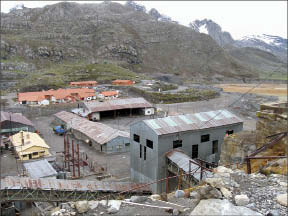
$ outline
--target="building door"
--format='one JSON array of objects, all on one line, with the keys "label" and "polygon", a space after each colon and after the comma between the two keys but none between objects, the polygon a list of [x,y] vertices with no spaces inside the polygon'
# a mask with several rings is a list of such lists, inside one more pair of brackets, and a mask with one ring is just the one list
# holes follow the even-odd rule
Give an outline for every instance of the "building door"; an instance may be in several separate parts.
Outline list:
[{"label": "building door", "polygon": [[198,158],[198,144],[194,145],[192,145],[192,159],[197,158]]},{"label": "building door", "polygon": [[29,159],[32,159],[32,154],[29,154]]}]

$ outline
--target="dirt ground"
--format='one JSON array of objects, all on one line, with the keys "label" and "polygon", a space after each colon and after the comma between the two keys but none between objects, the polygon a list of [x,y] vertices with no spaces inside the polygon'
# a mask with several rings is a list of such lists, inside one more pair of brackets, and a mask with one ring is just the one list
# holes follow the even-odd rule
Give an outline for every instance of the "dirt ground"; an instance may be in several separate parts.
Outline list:
[{"label": "dirt ground", "polygon": [[[260,85],[253,89],[250,93],[265,95],[271,95],[280,97],[281,99],[285,97],[286,97],[287,100],[287,84],[260,84]],[[224,92],[237,92],[244,93],[246,92],[256,85],[257,84],[221,84],[216,86],[222,88]]]}]

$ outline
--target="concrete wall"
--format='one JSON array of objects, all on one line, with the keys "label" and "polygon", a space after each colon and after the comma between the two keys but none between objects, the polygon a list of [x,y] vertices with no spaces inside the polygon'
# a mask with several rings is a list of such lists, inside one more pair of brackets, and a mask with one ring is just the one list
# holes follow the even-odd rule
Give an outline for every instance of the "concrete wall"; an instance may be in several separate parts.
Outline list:
[{"label": "concrete wall", "polygon": [[154,113],[154,108],[145,108],[144,113],[146,115],[153,115]]},{"label": "concrete wall", "polygon": [[[131,178],[137,182],[152,182],[166,177],[167,173],[165,153],[173,149],[173,140],[182,140],[182,145],[179,149],[184,151],[188,156],[192,157],[192,145],[198,144],[198,157],[207,161],[212,154],[212,143],[214,140],[218,140],[218,152],[215,156],[215,163],[220,159],[221,147],[227,130],[234,130],[234,133],[241,131],[243,128],[243,124],[232,125],[230,126],[225,126],[203,130],[193,131],[187,131],[175,134],[170,134],[159,136],[149,127],[143,122],[138,122],[130,127],[130,132],[131,146],[130,150],[131,160]],[[140,152],[139,145],[146,146],[146,139],[153,141],[153,150],[147,147],[146,158],[146,162],[143,158],[144,152],[142,148],[142,158],[140,158]],[[160,193],[166,191],[166,182],[164,181],[161,183],[155,184],[151,187],[154,193]],[[211,139],[207,142],[201,142],[201,136],[209,133]],[[140,135],[140,143],[135,142],[133,139],[134,134]]]},{"label": "concrete wall", "polygon": [[109,141],[106,145],[107,147],[106,152],[109,153],[124,152],[128,152],[130,149],[130,141],[129,137],[123,137],[119,136]]}]

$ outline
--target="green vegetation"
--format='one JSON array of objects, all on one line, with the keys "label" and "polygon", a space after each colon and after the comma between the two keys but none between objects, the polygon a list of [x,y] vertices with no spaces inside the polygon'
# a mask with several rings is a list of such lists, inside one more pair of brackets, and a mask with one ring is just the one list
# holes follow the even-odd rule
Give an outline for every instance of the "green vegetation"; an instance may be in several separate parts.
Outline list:
[{"label": "green vegetation", "polygon": [[175,103],[190,102],[197,101],[206,100],[218,97],[219,93],[215,91],[209,90],[203,90],[193,89],[191,88],[181,92],[172,94],[173,93],[169,93],[149,92],[145,91],[138,88],[132,87],[132,91],[133,91],[139,94],[148,100],[154,103],[162,103],[166,104]]},{"label": "green vegetation", "polygon": [[152,86],[152,89],[158,91],[160,89],[162,90],[160,91],[165,91],[177,89],[178,87],[177,85],[159,82],[157,83]]},{"label": "green vegetation", "polygon": [[27,73],[27,76],[20,82],[18,84],[16,88],[23,89],[28,86],[32,88],[37,85],[40,89],[59,88],[68,86],[70,81],[74,81],[95,80],[100,83],[109,83],[113,80],[118,79],[123,79],[138,80],[145,79],[145,77],[141,75],[135,73],[129,70],[114,64],[107,63],[91,64],[73,64],[55,64],[48,69],[38,70],[32,73]]}]

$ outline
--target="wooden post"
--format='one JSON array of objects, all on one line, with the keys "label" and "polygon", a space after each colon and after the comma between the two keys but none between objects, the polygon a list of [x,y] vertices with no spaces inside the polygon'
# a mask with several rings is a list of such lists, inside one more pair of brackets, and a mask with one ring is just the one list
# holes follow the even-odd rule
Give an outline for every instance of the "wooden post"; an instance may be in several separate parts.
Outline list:
[{"label": "wooden post", "polygon": [[179,173],[180,173],[178,177],[178,190],[181,189],[182,179],[182,169],[180,169]]},{"label": "wooden post", "polygon": [[189,159],[189,173],[188,178],[190,188],[191,186],[191,162]]},{"label": "wooden post", "polygon": [[74,140],[72,140],[72,158],[73,172],[73,177],[75,177],[75,164],[74,151]]},{"label": "wooden post", "polygon": [[200,181],[202,181],[203,173],[202,164],[203,164],[201,160],[200,163]]}]

